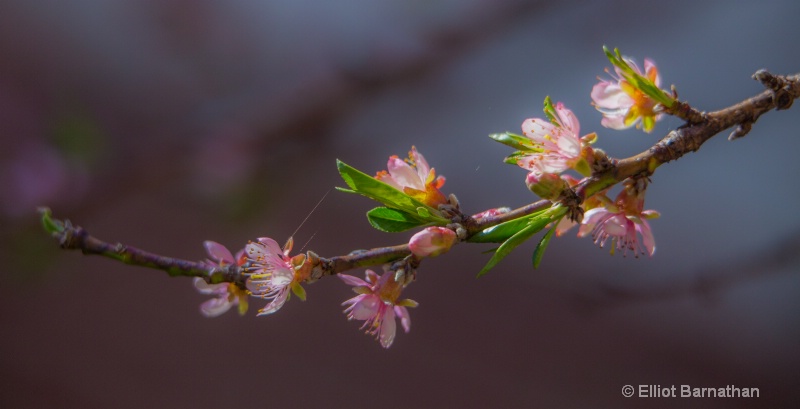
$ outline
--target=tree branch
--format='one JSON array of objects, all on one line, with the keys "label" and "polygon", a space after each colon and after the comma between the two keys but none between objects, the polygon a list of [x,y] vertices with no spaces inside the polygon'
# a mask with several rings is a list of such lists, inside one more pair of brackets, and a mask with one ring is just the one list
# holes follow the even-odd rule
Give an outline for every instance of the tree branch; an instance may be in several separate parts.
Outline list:
[{"label": "tree branch", "polygon": [[221,267],[203,262],[196,262],[163,256],[117,242],[113,244],[91,236],[88,231],[79,226],[73,226],[69,220],[61,221],[50,218],[50,209],[40,207],[39,211],[42,215],[46,230],[51,231],[54,238],[58,240],[61,248],[67,250],[81,250],[84,255],[101,255],[128,264],[157,269],[165,271],[171,276],[201,277],[212,283],[227,282],[233,282],[245,286],[238,266],[232,265]]},{"label": "tree branch", "polygon": [[[773,109],[788,109],[800,95],[800,74],[789,76],[776,76],[761,69],[752,76],[763,83],[769,90],[729,107],[710,113],[700,113],[683,102],[675,104],[674,112],[666,112],[688,120],[685,125],[672,131],[647,151],[625,159],[610,161],[611,166],[581,181],[572,192],[579,202],[630,177],[649,176],[661,165],[678,159],[687,153],[697,151],[703,143],[724,130],[736,126],[729,139],[734,139],[744,136],[761,115]],[[50,218],[49,210],[42,209],[44,226],[60,242],[62,249],[80,249],[85,254],[96,254],[115,259],[124,263],[163,270],[172,276],[202,277],[211,283],[233,282],[244,288],[243,267],[232,265],[221,267],[208,263],[183,260],[162,256],[119,243],[112,244],[90,236],[84,228],[74,226],[68,221],[63,222]],[[411,253],[407,244],[356,251],[346,255],[327,258],[319,257],[311,277],[316,278],[340,273],[357,268],[379,265],[398,260],[410,260]],[[502,214],[478,218],[456,215],[454,222],[465,226],[468,238],[490,227],[538,212],[554,205],[551,201],[541,200]],[[420,260],[412,260],[413,266],[417,266]]]},{"label": "tree branch", "polygon": [[[581,199],[587,198],[598,192],[624,180],[629,177],[640,176],[650,176],[662,164],[676,160],[688,153],[699,150],[700,146],[712,137],[729,128],[737,126],[729,139],[734,139],[744,136],[761,115],[773,109],[786,109],[791,106],[793,100],[800,97],[800,73],[788,77],[772,75],[762,69],[752,76],[766,84],[770,89],[732,106],[713,112],[702,115],[704,119],[697,123],[689,123],[671,132],[648,150],[632,157],[617,161],[614,166],[598,174],[584,180],[576,187],[576,192]],[[773,88],[777,84],[777,90]]]}]

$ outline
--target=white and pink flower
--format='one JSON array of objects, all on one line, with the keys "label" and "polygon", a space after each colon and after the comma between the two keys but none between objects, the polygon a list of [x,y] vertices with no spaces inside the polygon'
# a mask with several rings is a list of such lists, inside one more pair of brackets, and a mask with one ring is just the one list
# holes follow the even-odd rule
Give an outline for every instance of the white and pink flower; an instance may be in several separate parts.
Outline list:
[{"label": "white and pink flower", "polygon": [[[614,203],[609,203],[587,210],[578,233],[579,238],[591,234],[595,243],[602,247],[610,238],[611,242],[611,253],[614,254],[615,250],[622,250],[624,256],[630,249],[637,258],[639,254],[653,255],[655,251],[655,243],[651,228],[647,220],[659,217],[659,212],[652,210],[643,210],[646,183],[643,178],[636,181],[628,181]],[[641,244],[637,237],[641,236]]]},{"label": "white and pink flower", "polygon": [[248,276],[247,287],[253,296],[265,299],[271,300],[264,308],[260,309],[257,315],[266,315],[274,313],[284,305],[288,298],[293,285],[298,285],[294,267],[288,254],[291,250],[291,239],[283,251],[276,241],[270,238],[259,238],[257,242],[248,243],[244,251],[248,261],[247,272]]},{"label": "white and pink flower", "polygon": [[540,118],[530,118],[525,120],[522,125],[523,135],[532,140],[540,151],[519,158],[517,164],[521,167],[533,172],[542,173],[553,173],[557,174],[571,168],[576,168],[584,155],[584,147],[597,136],[592,133],[583,138],[579,137],[580,133],[580,125],[576,116],[559,101],[554,107],[555,114],[553,122]]},{"label": "white and pink flower", "polygon": [[[603,116],[601,125],[613,129],[626,129],[635,126],[649,133],[653,130],[655,123],[663,116],[660,112],[661,106],[654,100],[626,80],[621,69],[614,66],[616,75],[609,73],[611,80],[602,80],[593,87],[591,97],[596,108]],[[623,58],[624,62],[638,75],[649,80],[656,87],[660,87],[660,78],[657,68],[653,62],[648,59],[644,60],[644,73],[632,59]]]},{"label": "white and pink flower", "polygon": [[436,176],[434,168],[431,168],[425,158],[412,146],[409,156],[405,161],[394,155],[389,158],[386,171],[378,172],[375,178],[397,189],[435,209],[441,204],[445,204],[449,201],[439,189],[445,184],[445,178],[441,176]]},{"label": "white and pink flower", "polygon": [[417,303],[411,299],[398,300],[403,287],[394,280],[394,272],[388,270],[379,276],[371,270],[366,270],[366,281],[356,277],[342,274],[338,275],[345,283],[354,287],[353,289],[358,295],[341,304],[348,307],[344,310],[349,320],[360,320],[365,322],[361,328],[368,334],[376,337],[383,348],[389,348],[393,343],[396,333],[396,317],[400,318],[401,325],[406,333],[409,333],[411,322],[407,307],[416,307]]},{"label": "white and pink flower", "polygon": [[[238,306],[238,311],[241,316],[248,310],[248,295],[246,291],[240,288],[234,283],[226,283],[211,284],[207,283],[205,279],[198,277],[194,277],[194,287],[202,294],[213,295],[215,298],[210,299],[200,305],[200,312],[207,317],[215,317],[227,312],[232,306]],[[244,250],[238,251],[235,257],[224,245],[211,241],[205,241],[204,245],[210,258],[205,263],[212,266],[217,266],[224,267],[228,265],[234,265],[242,266],[246,260],[243,254]]]},{"label": "white and pink flower", "polygon": [[[579,236],[583,237],[591,233],[595,243],[602,247],[611,238],[612,254],[617,250],[622,250],[624,255],[630,249],[636,257],[640,254],[654,255],[655,250],[655,244],[652,232],[646,216],[629,214],[623,211],[614,211],[604,208],[594,208],[586,212],[584,216],[584,223],[579,230]],[[638,239],[637,234],[642,237],[641,245]]]}]

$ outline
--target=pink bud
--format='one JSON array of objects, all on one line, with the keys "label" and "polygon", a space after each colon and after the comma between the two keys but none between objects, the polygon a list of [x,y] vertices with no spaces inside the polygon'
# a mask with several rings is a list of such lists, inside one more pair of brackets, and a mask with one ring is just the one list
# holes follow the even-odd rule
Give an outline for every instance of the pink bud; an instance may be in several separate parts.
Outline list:
[{"label": "pink bud", "polygon": [[432,257],[437,256],[448,251],[456,241],[456,236],[455,232],[449,229],[441,227],[429,227],[417,233],[410,239],[409,246],[412,253],[418,257]]},{"label": "pink bud", "polygon": [[565,181],[557,175],[552,173],[544,173],[530,172],[526,179],[526,183],[529,189],[543,199],[552,200],[557,199],[568,186],[567,182]]}]

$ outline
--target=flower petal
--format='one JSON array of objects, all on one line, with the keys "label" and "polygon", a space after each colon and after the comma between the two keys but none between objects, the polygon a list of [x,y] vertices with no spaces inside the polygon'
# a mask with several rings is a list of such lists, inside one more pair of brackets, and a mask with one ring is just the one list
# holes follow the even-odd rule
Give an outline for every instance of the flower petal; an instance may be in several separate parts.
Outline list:
[{"label": "flower petal", "polygon": [[392,156],[387,163],[387,170],[396,183],[403,187],[411,187],[420,190],[424,190],[424,184],[422,178],[417,173],[415,169],[405,162],[396,156]]},{"label": "flower petal", "polygon": [[228,283],[213,284],[209,284],[202,278],[198,277],[194,277],[193,283],[196,289],[202,294],[222,294],[227,292]]},{"label": "flower petal", "polygon": [[602,228],[604,232],[611,236],[619,237],[623,237],[627,235],[629,231],[629,228],[634,226],[629,226],[630,221],[627,218],[620,214],[615,214],[614,216],[610,217],[604,221]]},{"label": "flower petal", "polygon": [[368,295],[356,296],[362,298],[354,303],[351,308],[348,317],[357,320],[367,320],[376,316],[379,312],[382,302],[378,296],[374,294],[366,294]]},{"label": "flower petal", "polygon": [[283,251],[279,244],[275,240],[271,238],[265,237],[261,237],[263,238],[258,238],[258,242],[264,245],[267,253],[275,255],[282,255]]},{"label": "flower petal", "polygon": [[368,269],[367,269],[365,273],[367,280],[372,284],[370,285],[375,285],[378,281],[380,277],[379,275],[372,270]]},{"label": "flower petal", "polygon": [[602,126],[610,129],[621,130],[630,128],[634,123],[628,124],[625,123],[625,117],[627,113],[627,110],[624,111],[611,113],[603,112],[604,117],[601,121]]},{"label": "flower petal", "polygon": [[548,173],[557,174],[562,172],[570,168],[569,164],[565,158],[554,155],[547,155],[545,156],[541,156],[539,161],[535,163],[536,169],[543,173]]},{"label": "flower petal", "polygon": [[230,264],[234,264],[235,260],[233,256],[229,250],[224,246],[216,242],[212,241],[205,241],[204,246],[207,252],[212,259],[220,263],[224,262]]},{"label": "flower petal", "polygon": [[560,156],[568,157],[573,158],[577,158],[580,154],[581,148],[581,144],[580,139],[577,138],[576,134],[567,134],[565,133],[558,139],[557,144],[559,151]]},{"label": "flower petal", "polygon": [[648,59],[645,59],[644,62],[645,73],[646,77],[652,81],[656,86],[656,87],[660,87],[660,77],[656,66],[654,62]]},{"label": "flower petal", "polygon": [[522,126],[523,135],[539,143],[543,143],[549,140],[545,136],[556,134],[558,128],[548,121],[538,118],[532,118],[524,120]]},{"label": "flower petal", "polygon": [[621,108],[625,110],[635,102],[633,100],[628,94],[624,92],[618,84],[613,84],[603,81],[594,86],[591,93],[591,98],[597,108],[601,110],[616,110]]},{"label": "flower petal", "polygon": [[578,135],[580,130],[580,125],[578,120],[576,116],[572,111],[568,109],[561,102],[557,102],[555,108],[555,110],[559,118],[559,121],[563,129],[564,129],[573,135]]},{"label": "flower petal", "polygon": [[371,285],[370,284],[363,280],[357,277],[349,275],[343,274],[337,274],[338,277],[347,284],[353,286],[363,286],[368,287]]},{"label": "flower petal", "polygon": [[556,226],[556,230],[555,233],[557,237],[560,237],[577,224],[567,217],[563,217]]},{"label": "flower petal", "polygon": [[272,314],[280,309],[284,305],[288,298],[289,292],[289,287],[284,287],[273,300],[258,312],[257,316],[266,315]]},{"label": "flower petal", "polygon": [[417,174],[420,180],[425,181],[431,169],[428,163],[422,154],[418,152],[414,146],[412,146],[411,151],[409,155],[411,159],[415,165]]},{"label": "flower petal", "polygon": [[380,327],[379,338],[381,345],[385,348],[389,348],[392,344],[394,340],[396,333],[396,326],[394,308],[386,308],[382,320]]},{"label": "flower petal", "polygon": [[400,306],[395,306],[394,309],[395,314],[400,318],[402,327],[407,334],[410,330],[411,323],[410,316],[408,311],[406,307]]},{"label": "flower petal", "polygon": [[227,300],[227,298],[214,298],[206,301],[200,305],[200,310],[203,315],[207,317],[215,317],[220,315],[228,311],[231,307],[233,303]]},{"label": "flower petal", "polygon": [[642,236],[643,242],[647,254],[652,257],[654,254],[656,249],[653,234],[648,222],[644,219],[642,219],[640,224],[636,223],[636,228]]}]

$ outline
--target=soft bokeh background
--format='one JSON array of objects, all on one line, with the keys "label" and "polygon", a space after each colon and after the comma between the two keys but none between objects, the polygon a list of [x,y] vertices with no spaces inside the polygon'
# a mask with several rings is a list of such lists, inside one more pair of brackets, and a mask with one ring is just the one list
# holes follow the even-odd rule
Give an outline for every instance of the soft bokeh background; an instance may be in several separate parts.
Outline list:
[{"label": "soft bokeh background", "polygon": [[[781,74],[800,72],[798,1],[674,1],[668,2],[422,1],[49,1],[0,2],[0,272],[0,407],[109,407],[215,407],[798,407],[797,373],[800,368],[800,217],[796,215],[800,108],[765,115],[746,138],[730,143],[721,135],[697,152],[658,170],[646,203],[664,215],[652,223],[659,249],[654,259],[614,256],[572,236],[552,242],[540,270],[531,270],[529,243],[481,280],[473,277],[488,258],[479,246],[459,246],[447,255],[426,262],[405,295],[418,301],[411,334],[400,334],[388,351],[344,319],[339,303],[353,295],[339,280],[326,279],[307,287],[308,302],[292,301],[276,316],[202,318],[196,309],[203,299],[186,279],[61,250],[40,231],[34,208],[46,204],[99,237],[182,258],[203,259],[202,240],[212,239],[234,248],[265,234],[281,241],[293,233],[321,197],[340,184],[333,160],[339,158],[369,173],[384,168],[388,155],[405,153],[413,143],[448,180],[444,191],[456,193],[469,213],[503,205],[515,207],[536,200],[525,188],[523,170],[500,163],[509,150],[485,137],[492,132],[517,129],[524,118],[539,116],[545,94],[566,103],[581,119],[584,132],[599,131],[601,147],[617,158],[641,152],[679,123],[668,119],[651,135],[605,131],[589,102],[589,90],[607,63],[600,46],[620,47],[626,55],[655,59],[667,85],[676,83],[681,97],[704,111],[721,108],[762,91],[748,76],[761,67]],[[327,256],[406,241],[410,234],[383,235],[371,230],[362,214],[373,205],[363,198],[332,191],[296,234],[296,242]],[[625,399],[619,391],[626,384],[759,387],[760,399]]]}]

